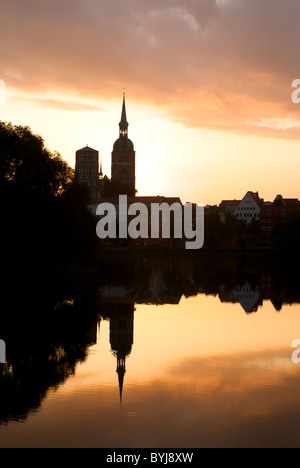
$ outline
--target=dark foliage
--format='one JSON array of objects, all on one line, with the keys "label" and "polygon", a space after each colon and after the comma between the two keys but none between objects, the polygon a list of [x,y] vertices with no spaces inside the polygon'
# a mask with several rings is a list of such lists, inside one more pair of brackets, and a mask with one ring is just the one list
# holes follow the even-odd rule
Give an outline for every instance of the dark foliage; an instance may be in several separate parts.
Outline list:
[{"label": "dark foliage", "polygon": [[275,245],[277,250],[288,254],[297,255],[299,258],[300,252],[300,210],[295,210],[283,218],[278,226],[276,234],[276,241]]},{"label": "dark foliage", "polygon": [[121,195],[128,195],[129,197],[133,197],[136,195],[137,191],[133,189],[131,185],[123,184],[117,182],[107,181],[107,182],[104,188],[103,197],[106,198],[111,197],[115,197]]},{"label": "dark foliage", "polygon": [[76,261],[86,260],[92,256],[95,240],[93,220],[87,210],[88,192],[74,181],[74,171],[61,157],[58,153],[52,153],[46,148],[42,138],[33,134],[29,128],[0,122],[0,175],[1,239],[0,249],[2,258],[11,261],[30,261],[54,258]]},{"label": "dark foliage", "polygon": [[253,219],[248,225],[244,220],[239,220],[230,213],[227,213],[224,222],[222,222],[218,213],[210,213],[205,215],[205,248],[212,249],[219,247],[225,247],[234,241],[235,244],[243,249],[252,243],[256,243],[260,232],[259,222]]}]

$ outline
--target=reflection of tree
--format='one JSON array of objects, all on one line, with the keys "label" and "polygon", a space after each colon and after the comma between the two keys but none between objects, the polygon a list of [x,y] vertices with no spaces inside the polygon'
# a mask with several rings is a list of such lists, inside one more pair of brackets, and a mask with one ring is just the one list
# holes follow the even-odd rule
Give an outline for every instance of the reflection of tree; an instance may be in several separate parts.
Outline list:
[{"label": "reflection of tree", "polygon": [[[7,349],[7,366],[0,366],[0,422],[23,419],[27,417],[29,411],[37,410],[50,387],[55,389],[70,376],[74,374],[77,364],[86,359],[88,346],[96,342],[97,319],[96,310],[94,304],[94,295],[89,291],[84,291],[84,284],[81,290],[59,282],[54,284],[49,278],[40,280],[36,277],[30,277],[25,280],[22,276],[22,280],[19,284],[16,277],[14,282],[7,281],[1,293],[1,337],[6,341]],[[17,288],[19,294],[14,294]]]},{"label": "reflection of tree", "polygon": [[[49,388],[56,388],[75,372],[76,364],[80,361],[85,359],[86,355],[86,348],[87,344],[81,343],[72,344],[64,343],[64,345],[52,343],[37,347],[36,339],[29,335],[24,335],[24,331],[22,331],[22,337],[16,336],[17,341],[9,340],[8,345],[8,349],[14,349],[14,356],[10,357],[8,363],[7,367],[2,370],[0,380],[0,385],[2,397],[0,403],[0,417],[2,421],[15,420],[26,418],[29,410],[37,409],[40,405],[42,400],[46,395]],[[26,348],[27,340],[31,340],[31,346]],[[35,333],[40,333],[40,330],[36,330]]]},{"label": "reflection of tree", "polygon": [[174,256],[165,254],[164,256],[133,257],[118,257],[104,260],[105,268],[100,287],[103,301],[107,297],[122,299],[133,303],[172,304],[178,304],[182,296],[188,297],[203,293],[207,295],[218,295],[222,301],[236,302],[239,297],[244,304],[247,311],[256,310],[263,300],[271,300],[278,311],[284,303],[300,302],[300,294],[298,286],[300,273],[298,265],[263,257],[241,256],[228,257],[220,256],[187,256],[181,255]]}]

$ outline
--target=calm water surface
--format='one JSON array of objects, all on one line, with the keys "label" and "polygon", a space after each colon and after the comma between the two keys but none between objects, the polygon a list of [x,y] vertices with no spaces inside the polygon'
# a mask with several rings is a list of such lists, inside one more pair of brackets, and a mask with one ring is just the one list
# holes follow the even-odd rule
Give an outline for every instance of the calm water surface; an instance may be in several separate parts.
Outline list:
[{"label": "calm water surface", "polygon": [[235,260],[223,263],[191,261],[177,262],[169,259],[162,261],[144,261],[121,267],[105,265],[95,289],[88,284],[59,290],[51,287],[49,292],[42,279],[36,290],[37,279],[16,298],[12,298],[8,288],[3,292],[2,317],[0,337],[6,341],[8,365],[1,368],[0,447],[62,447],[149,448],[242,447],[300,447],[300,439],[297,431],[300,421],[300,366],[292,363],[292,342],[300,337],[300,300],[296,273],[288,277],[264,262],[242,262]]}]

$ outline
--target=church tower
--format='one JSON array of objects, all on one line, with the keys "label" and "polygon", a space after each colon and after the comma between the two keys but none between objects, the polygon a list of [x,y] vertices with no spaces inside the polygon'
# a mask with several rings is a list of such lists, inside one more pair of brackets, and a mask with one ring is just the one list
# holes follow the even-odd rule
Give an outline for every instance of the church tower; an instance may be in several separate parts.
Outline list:
[{"label": "church tower", "polygon": [[99,178],[99,152],[91,148],[87,145],[86,147],[81,149],[76,152],[76,161],[75,172],[77,181],[81,184],[85,184],[89,188],[90,196],[91,201],[97,198],[97,186]]},{"label": "church tower", "polygon": [[111,177],[111,181],[116,190],[121,194],[126,194],[130,196],[135,196],[136,191],[135,182],[135,154],[133,142],[128,137],[128,127],[129,125],[127,121],[125,98],[125,92],[123,98],[123,102],[121,118],[119,125],[119,137],[114,144],[113,148],[112,157]]}]

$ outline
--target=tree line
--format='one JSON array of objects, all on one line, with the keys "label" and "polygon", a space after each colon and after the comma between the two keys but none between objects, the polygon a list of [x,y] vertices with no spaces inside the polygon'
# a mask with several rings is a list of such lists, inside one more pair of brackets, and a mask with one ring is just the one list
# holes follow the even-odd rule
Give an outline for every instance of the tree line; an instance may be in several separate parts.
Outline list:
[{"label": "tree line", "polygon": [[92,258],[95,247],[94,220],[87,210],[89,195],[87,188],[78,184],[75,179],[74,170],[64,161],[59,153],[49,151],[45,146],[45,142],[41,136],[33,134],[29,127],[15,126],[10,123],[0,122],[0,194],[1,220],[0,246],[1,258],[9,262],[30,261],[56,258],[82,262]]},{"label": "tree line", "polygon": [[245,250],[256,247],[272,249],[274,252],[283,253],[293,252],[295,254],[300,254],[300,210],[296,209],[278,220],[275,228],[267,240],[263,238],[260,222],[254,218],[249,224],[244,220],[236,218],[231,212],[226,213],[225,219],[221,221],[219,214],[216,212],[206,214],[205,219],[205,248],[213,250],[223,248],[238,248]]}]

